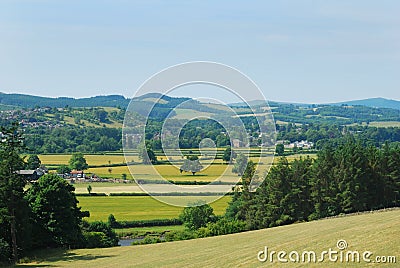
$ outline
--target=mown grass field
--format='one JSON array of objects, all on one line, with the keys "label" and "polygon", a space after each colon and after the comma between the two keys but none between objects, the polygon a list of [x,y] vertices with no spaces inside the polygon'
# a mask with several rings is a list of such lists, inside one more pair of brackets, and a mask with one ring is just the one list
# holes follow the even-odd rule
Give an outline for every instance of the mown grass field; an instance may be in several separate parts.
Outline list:
[{"label": "mown grass field", "polygon": [[[146,245],[98,249],[86,249],[63,251],[62,250],[38,253],[37,261],[23,264],[32,267],[48,266],[53,267],[94,267],[98,268],[107,267],[241,267],[398,267],[400,260],[400,210],[369,213],[359,215],[328,219],[236,234],[184,241]],[[278,263],[275,253],[274,262],[260,262],[257,258],[258,253],[268,247],[270,251],[296,251],[300,254],[304,251],[315,251],[319,257],[321,252],[330,249],[337,250],[337,241],[342,239],[346,240],[348,247],[343,252],[350,250],[362,253],[367,250],[372,252],[371,260],[378,256],[396,256],[397,264],[361,263],[343,263],[339,260],[331,263],[326,255],[323,262],[315,263]]]},{"label": "mown grass field", "polygon": [[[94,221],[98,220],[107,221],[109,215],[113,214],[117,220],[141,220],[160,219],[177,218],[184,208],[168,205],[159,201],[149,196],[119,196],[91,197],[86,197],[78,196],[79,205],[84,210],[89,210],[91,217],[86,219],[89,221]],[[231,196],[224,196],[210,205],[213,207],[215,214],[222,215],[225,211],[229,201],[231,200]],[[175,196],[170,198],[185,198],[183,197]],[[199,199],[205,199],[208,197],[199,197]]]}]

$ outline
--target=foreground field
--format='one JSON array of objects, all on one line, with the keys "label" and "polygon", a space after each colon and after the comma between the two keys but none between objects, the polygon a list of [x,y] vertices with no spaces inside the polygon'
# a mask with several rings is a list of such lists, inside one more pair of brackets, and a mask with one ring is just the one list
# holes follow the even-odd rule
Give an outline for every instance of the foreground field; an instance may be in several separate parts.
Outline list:
[{"label": "foreground field", "polygon": [[[258,267],[262,266],[275,267],[363,267],[367,266],[386,267],[396,267],[400,261],[400,239],[398,235],[400,231],[400,210],[378,212],[297,224],[237,234],[193,240],[149,245],[116,248],[72,250],[65,252],[56,251],[41,261],[26,264],[32,267],[48,266],[53,267],[94,267],[98,268],[105,267]],[[268,261],[261,263],[257,258],[258,253],[267,246],[269,250],[290,252],[295,250],[301,254],[305,250],[317,252],[319,258],[321,252],[330,248],[335,251],[344,252],[350,251],[358,251],[361,255],[365,251],[371,251],[372,255],[368,258],[374,261],[376,256],[397,256],[397,264],[383,264],[373,263],[367,264],[361,259],[361,263],[342,263],[339,258],[336,262],[330,262],[326,254],[323,263],[278,263],[275,253],[273,264]],[[337,248],[337,240],[346,240],[348,247],[342,251]]]},{"label": "foreground field", "polygon": [[[83,210],[87,210],[90,211],[90,215],[89,221],[93,221],[100,220],[107,221],[108,215],[113,214],[117,220],[139,220],[160,219],[177,218],[184,208],[171,206],[158,201],[149,196],[106,196],[104,197],[78,197],[79,203]],[[231,196],[225,196],[211,204],[215,214],[220,215],[224,213],[229,201],[231,200]],[[181,197],[171,197],[174,198],[183,198]]]}]

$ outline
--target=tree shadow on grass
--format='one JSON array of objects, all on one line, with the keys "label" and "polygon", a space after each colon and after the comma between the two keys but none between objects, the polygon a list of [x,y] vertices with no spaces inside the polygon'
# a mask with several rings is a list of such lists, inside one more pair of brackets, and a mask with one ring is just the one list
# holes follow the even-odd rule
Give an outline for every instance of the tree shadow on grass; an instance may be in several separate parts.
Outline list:
[{"label": "tree shadow on grass", "polygon": [[50,263],[57,262],[66,262],[83,261],[87,261],[105,258],[115,257],[115,255],[101,255],[86,253],[88,254],[78,254],[61,249],[53,249],[49,250],[38,251],[31,254],[31,256],[24,258],[23,262],[14,266],[17,267],[58,267],[58,265],[53,265]]}]

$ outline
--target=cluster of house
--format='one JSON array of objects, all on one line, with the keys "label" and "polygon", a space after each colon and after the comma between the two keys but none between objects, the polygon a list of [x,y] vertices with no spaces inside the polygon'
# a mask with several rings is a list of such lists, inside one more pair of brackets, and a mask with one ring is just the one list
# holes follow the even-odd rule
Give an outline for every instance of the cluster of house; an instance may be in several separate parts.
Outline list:
[{"label": "cluster of house", "polygon": [[[63,178],[67,181],[71,183],[80,182],[103,182],[122,183],[126,183],[133,182],[129,180],[113,179],[107,179],[99,177],[95,174],[90,174],[90,176],[87,176],[87,174],[80,170],[72,170],[71,172],[63,174],[56,174],[59,176]],[[33,182],[38,180],[43,175],[48,173],[47,169],[43,167],[32,170],[20,170],[16,172],[28,181]]]},{"label": "cluster of house", "polygon": [[17,174],[21,175],[22,177],[28,181],[35,181],[39,179],[43,175],[48,173],[48,170],[42,167],[32,170],[21,170],[17,171]]},{"label": "cluster of house", "polygon": [[36,128],[41,127],[57,128],[62,126],[64,125],[58,122],[53,122],[48,120],[46,121],[31,121],[25,118],[28,118],[36,113],[41,112],[47,112],[51,110],[51,108],[47,107],[44,108],[27,109],[17,110],[10,110],[0,111],[0,118],[4,119],[5,120],[15,121],[16,120],[20,122],[21,127],[25,128],[28,127]]},{"label": "cluster of house", "polygon": [[[48,173],[48,171],[45,167],[41,167],[36,169],[30,170],[21,170],[17,171],[17,174],[21,175],[23,177],[28,181],[35,181],[39,179],[42,176]],[[69,173],[62,174],[58,174],[60,177],[71,180],[72,179],[76,179],[74,180],[81,179],[86,179],[86,174],[82,171],[73,170]],[[97,176],[93,174],[92,177],[97,177]]]},{"label": "cluster of house", "polygon": [[314,143],[306,140],[292,142],[285,140],[281,140],[276,142],[279,144],[284,144],[284,147],[289,149],[298,148],[307,149],[311,149],[314,147]]}]

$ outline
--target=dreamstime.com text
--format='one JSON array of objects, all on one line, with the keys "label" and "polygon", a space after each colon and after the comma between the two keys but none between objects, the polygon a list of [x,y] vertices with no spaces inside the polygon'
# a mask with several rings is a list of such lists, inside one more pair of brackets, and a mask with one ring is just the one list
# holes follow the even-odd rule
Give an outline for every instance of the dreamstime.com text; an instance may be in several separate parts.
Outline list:
[{"label": "dreamstime.com text", "polygon": [[258,252],[257,258],[260,262],[279,263],[317,263],[321,262],[352,263],[396,263],[396,256],[393,255],[389,256],[379,256],[370,251],[347,250],[348,246],[346,240],[337,240],[336,248],[331,248],[318,252],[312,250],[296,251],[292,251],[288,252],[283,250],[279,251],[271,250],[265,245],[264,250]]}]

